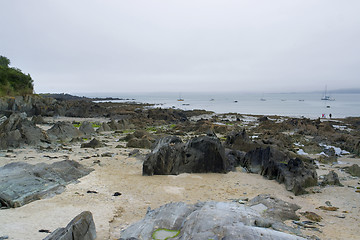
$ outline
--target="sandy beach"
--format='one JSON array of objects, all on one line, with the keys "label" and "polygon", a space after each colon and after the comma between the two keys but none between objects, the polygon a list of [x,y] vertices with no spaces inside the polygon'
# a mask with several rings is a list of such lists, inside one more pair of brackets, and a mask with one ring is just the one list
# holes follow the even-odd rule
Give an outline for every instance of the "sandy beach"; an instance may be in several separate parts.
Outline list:
[{"label": "sandy beach", "polygon": [[[356,188],[360,186],[359,180],[342,171],[341,167],[360,162],[359,158],[342,157],[338,160],[342,164],[330,165],[320,165],[317,171],[319,176],[327,174],[331,169],[338,173],[340,180],[344,187],[330,186],[323,188],[313,187],[315,193],[297,196],[286,190],[284,185],[280,184],[274,180],[269,180],[257,174],[246,173],[240,168],[235,172],[224,174],[209,173],[205,174],[182,174],[175,176],[142,176],[142,159],[150,150],[141,149],[139,154],[135,157],[129,157],[129,153],[134,149],[115,147],[126,143],[117,141],[125,134],[115,134],[111,132],[105,132],[98,135],[98,139],[106,143],[106,147],[91,149],[80,148],[80,143],[70,144],[61,150],[55,151],[41,150],[29,147],[0,152],[0,166],[17,161],[22,161],[32,164],[43,162],[50,163],[67,159],[74,160],[95,170],[75,183],[68,185],[63,193],[49,198],[35,201],[18,208],[4,209],[0,211],[0,236],[8,236],[8,239],[43,239],[48,235],[38,230],[46,230],[53,231],[59,227],[64,227],[75,216],[83,211],[92,211],[97,231],[97,239],[119,239],[121,230],[133,223],[143,218],[149,208],[153,209],[170,202],[182,201],[188,203],[211,200],[218,201],[231,201],[242,198],[252,198],[260,194],[269,194],[285,201],[297,204],[302,207],[298,212],[312,211],[324,218],[316,229],[302,230],[303,234],[309,236],[316,236],[321,239],[359,239],[358,232],[360,225],[360,193],[355,192]],[[324,206],[327,200],[339,210],[332,212],[318,209],[319,206]],[[110,153],[109,157],[100,157],[104,153]],[[288,226],[295,226],[293,222],[287,221]],[[113,196],[115,192],[120,192],[121,196]],[[87,191],[96,191],[96,193],[87,193]]]}]

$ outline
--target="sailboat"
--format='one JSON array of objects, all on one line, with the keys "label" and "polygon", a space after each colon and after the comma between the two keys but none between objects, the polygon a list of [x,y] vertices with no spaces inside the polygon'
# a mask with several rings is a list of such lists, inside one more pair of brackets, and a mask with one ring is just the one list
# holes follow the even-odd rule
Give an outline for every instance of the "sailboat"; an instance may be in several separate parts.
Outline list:
[{"label": "sailboat", "polygon": [[179,94],[179,99],[178,97],[177,101],[185,101],[183,100],[185,99],[181,98],[181,94]]},{"label": "sailboat", "polygon": [[322,100],[330,101],[334,101],[336,100],[332,98],[328,95],[327,94],[327,86],[325,86],[325,90],[324,95],[321,99]]}]

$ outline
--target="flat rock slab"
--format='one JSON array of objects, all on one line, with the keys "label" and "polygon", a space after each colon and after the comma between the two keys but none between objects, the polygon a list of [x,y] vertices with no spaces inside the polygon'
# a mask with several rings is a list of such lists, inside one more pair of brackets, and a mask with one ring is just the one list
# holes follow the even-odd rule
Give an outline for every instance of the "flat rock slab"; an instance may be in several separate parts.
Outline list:
[{"label": "flat rock slab", "polygon": [[[249,207],[232,202],[199,202],[195,204],[186,204],[182,202],[165,204],[157,209],[148,211],[145,218],[125,229],[120,235],[120,240],[139,239],[150,239],[160,230],[167,230],[175,234],[172,239],[182,240],[189,239],[257,239],[304,239],[304,238],[274,230],[269,228],[259,227],[257,223],[267,221],[259,213]],[[270,223],[268,227],[272,227]]]},{"label": "flat rock slab", "polygon": [[66,185],[90,173],[94,169],[87,168],[76,162],[71,160],[63,160],[65,161],[56,162],[52,164],[41,163],[34,165],[22,162],[16,162],[8,164],[0,168],[0,208],[12,208],[19,207],[36,200],[58,194],[62,192]]}]

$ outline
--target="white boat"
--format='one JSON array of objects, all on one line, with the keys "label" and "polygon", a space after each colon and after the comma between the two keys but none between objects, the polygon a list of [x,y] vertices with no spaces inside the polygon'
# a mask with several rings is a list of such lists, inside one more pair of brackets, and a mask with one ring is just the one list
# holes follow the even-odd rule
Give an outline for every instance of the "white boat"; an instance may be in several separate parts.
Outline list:
[{"label": "white boat", "polygon": [[324,95],[321,99],[322,100],[330,101],[334,101],[336,100],[332,98],[328,95],[327,94],[327,86],[325,86],[325,90]]}]

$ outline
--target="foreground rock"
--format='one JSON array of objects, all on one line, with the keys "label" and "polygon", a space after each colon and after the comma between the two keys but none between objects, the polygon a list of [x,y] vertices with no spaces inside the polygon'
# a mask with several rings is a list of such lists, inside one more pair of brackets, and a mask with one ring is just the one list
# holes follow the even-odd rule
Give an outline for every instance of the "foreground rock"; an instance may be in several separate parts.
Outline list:
[{"label": "foreground rock", "polygon": [[300,237],[288,234],[270,229],[274,223],[271,219],[267,229],[259,225],[269,221],[264,218],[256,211],[246,206],[231,202],[199,202],[193,205],[188,205],[179,201],[178,203],[171,203],[164,205],[157,209],[148,212],[143,220],[141,220],[121,232],[121,240],[151,239],[154,234],[173,234],[173,239],[183,240],[192,239],[285,239],[305,239]]},{"label": "foreground rock", "polygon": [[63,160],[65,161],[56,162],[50,165],[45,163],[40,163],[35,165],[31,165],[23,162],[16,162],[8,164],[0,168],[0,208],[12,208],[19,207],[36,200],[46,197],[61,193],[64,189],[64,186],[90,173],[93,169],[86,168],[74,161],[68,160]]},{"label": "foreground rock", "polygon": [[32,145],[36,145],[42,142],[48,142],[46,134],[32,122],[26,119],[26,115],[24,114],[14,113],[8,118],[4,120],[0,127],[0,149],[14,148],[19,147],[24,144]]},{"label": "foreground rock", "polygon": [[194,138],[187,142],[186,144],[182,142],[180,138],[173,136],[169,136],[159,140],[154,150],[148,156],[144,162],[143,167],[143,175],[161,175],[187,173],[205,173],[210,172],[223,173],[227,172],[230,167],[226,157],[225,156],[225,150],[218,139],[216,138],[205,136]]},{"label": "foreground rock", "polygon": [[88,211],[86,211],[81,213],[77,216],[64,228],[59,228],[57,229],[47,237],[43,240],[92,240],[96,239],[96,229],[92,214]]},{"label": "foreground rock", "polygon": [[248,172],[261,174],[271,180],[274,179],[281,183],[284,183],[288,191],[292,191],[296,195],[307,193],[305,188],[317,185],[317,175],[315,167],[313,165],[303,162],[300,158],[291,159],[285,154],[275,148],[271,147],[264,148],[258,148],[252,151],[250,151],[245,155],[244,160],[239,164],[243,167],[250,171]]}]

